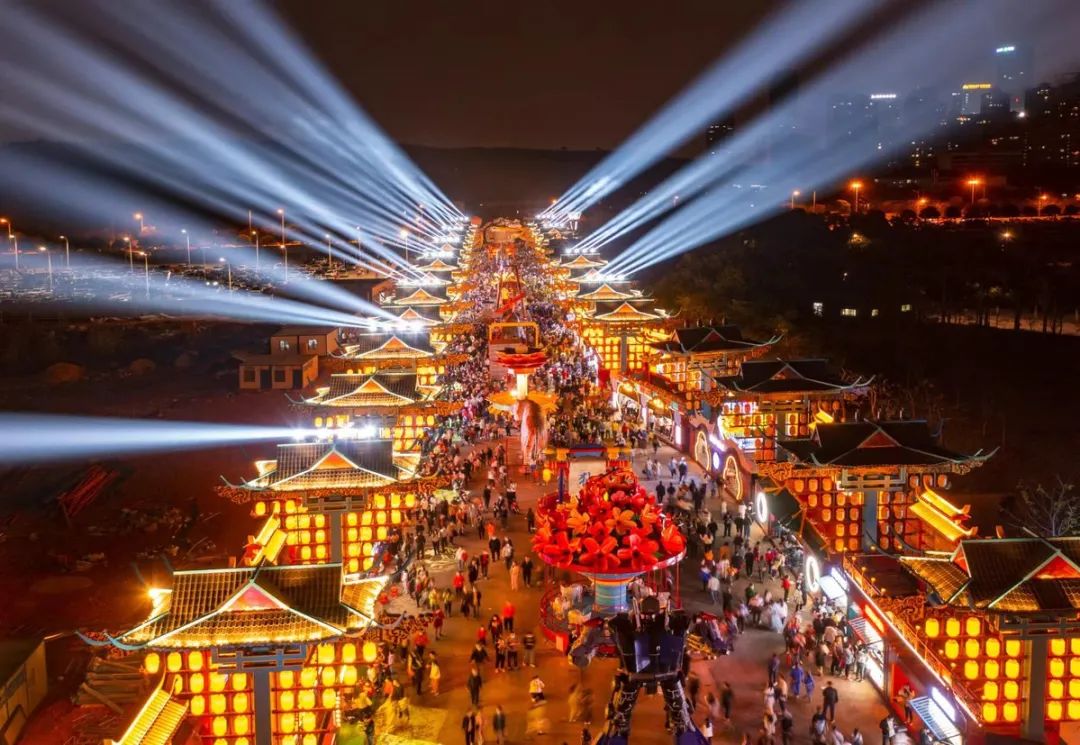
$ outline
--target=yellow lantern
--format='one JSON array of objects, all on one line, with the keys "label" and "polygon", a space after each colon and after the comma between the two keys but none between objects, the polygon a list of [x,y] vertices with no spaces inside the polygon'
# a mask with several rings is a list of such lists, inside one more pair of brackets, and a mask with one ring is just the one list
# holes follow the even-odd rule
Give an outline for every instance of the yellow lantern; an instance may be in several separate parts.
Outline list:
[{"label": "yellow lantern", "polygon": [[1073,655],[1080,655],[1080,637],[1072,637],[1069,642],[1070,652]]},{"label": "yellow lantern", "polygon": [[366,663],[371,663],[375,661],[378,655],[378,647],[374,641],[365,641],[362,648],[363,661]]},{"label": "yellow lantern", "polygon": [[293,670],[285,670],[278,673],[278,683],[280,688],[291,688],[295,685],[294,674]]},{"label": "yellow lantern", "polygon": [[212,714],[223,714],[227,708],[227,700],[225,696],[221,694],[215,694],[210,697],[210,706]]},{"label": "yellow lantern", "polygon": [[1015,722],[1018,717],[1018,708],[1016,702],[1006,702],[1003,707],[1003,718],[1008,722]]},{"label": "yellow lantern", "polygon": [[398,494],[392,494],[390,500],[390,507],[393,509],[399,509],[401,506],[401,496]]},{"label": "yellow lantern", "polygon": [[1022,650],[1022,645],[1020,641],[1016,639],[1007,639],[1005,643],[1005,652],[1008,657],[1019,657]]},{"label": "yellow lantern", "polygon": [[359,572],[360,564],[359,559],[354,558],[348,560],[347,571],[350,573],[355,573]]},{"label": "yellow lantern", "polygon": [[998,662],[994,660],[987,660],[984,669],[986,679],[995,680],[999,677],[1000,671],[1000,667]]},{"label": "yellow lantern", "polygon": [[981,650],[981,646],[978,639],[968,638],[965,643],[965,655],[969,658],[975,658],[979,656]]},{"label": "yellow lantern", "polygon": [[322,704],[323,709],[334,709],[336,705],[336,691],[332,688],[324,688],[321,694]]},{"label": "yellow lantern", "polygon": [[349,526],[356,526],[358,522],[357,514],[354,512],[349,512],[346,516],[346,524]]},{"label": "yellow lantern", "polygon": [[404,505],[407,509],[411,509],[415,507],[416,501],[416,496],[411,493],[405,495]]},{"label": "yellow lantern", "polygon": [[166,658],[167,664],[167,670],[170,672],[177,672],[182,669],[183,663],[183,656],[178,652],[170,652]]},{"label": "yellow lantern", "polygon": [[303,545],[301,548],[301,559],[304,561],[310,561],[312,558],[312,548],[308,545]]},{"label": "yellow lantern", "polygon": [[385,510],[387,502],[385,494],[376,494],[374,498],[374,506],[376,510]]},{"label": "yellow lantern", "polygon": [[1064,684],[1062,680],[1058,679],[1050,679],[1048,686],[1048,696],[1053,699],[1060,699],[1064,697]]},{"label": "yellow lantern", "polygon": [[144,668],[148,674],[153,675],[157,674],[160,668],[160,656],[156,653],[150,652],[144,659]]},{"label": "yellow lantern", "polygon": [[1071,676],[1080,678],[1080,657],[1072,657],[1069,661],[1069,673]]},{"label": "yellow lantern", "polygon": [[1063,656],[1066,652],[1066,642],[1064,638],[1054,638],[1050,640],[1050,653],[1054,656]]},{"label": "yellow lantern", "polygon": [[315,705],[315,693],[313,689],[304,689],[299,692],[298,699],[298,705],[301,710],[308,710],[313,709]]},{"label": "yellow lantern", "polygon": [[240,716],[238,717],[234,717],[233,722],[233,732],[237,735],[247,735],[250,731],[250,719],[246,716]]},{"label": "yellow lantern", "polygon": [[315,553],[316,559],[321,560],[325,560],[328,555],[327,546],[320,544],[315,547]]},{"label": "yellow lantern", "polygon": [[996,722],[998,715],[998,709],[996,704],[992,703],[984,703],[982,709],[983,718],[986,722],[991,723]]},{"label": "yellow lantern", "polygon": [[964,669],[964,674],[967,679],[972,680],[976,679],[979,675],[979,663],[973,660],[969,660],[965,662]]},{"label": "yellow lantern", "polygon": [[346,665],[342,667],[341,677],[343,685],[352,686],[356,684],[358,677],[358,673],[356,667],[352,665]]},{"label": "yellow lantern", "polygon": [[195,716],[202,716],[205,712],[206,707],[205,702],[205,698],[202,696],[193,696],[189,701],[189,709],[191,714]]},{"label": "yellow lantern", "polygon": [[292,711],[295,707],[295,698],[294,694],[291,690],[287,690],[280,693],[279,698],[279,708],[285,711]]},{"label": "yellow lantern", "polygon": [[951,660],[956,659],[959,655],[960,648],[959,647],[959,643],[954,639],[950,639],[946,642],[945,649],[946,657]]},{"label": "yellow lantern", "polygon": [[1020,666],[1018,661],[1014,659],[1006,660],[1004,669],[1006,677],[1010,679],[1015,679],[1019,678],[1020,672]]},{"label": "yellow lantern", "polygon": [[1068,685],[1069,697],[1075,699],[1080,699],[1080,679],[1074,678],[1070,680]]},{"label": "yellow lantern", "polygon": [[211,692],[220,692],[225,689],[229,676],[223,673],[211,672],[209,675],[209,684]]},{"label": "yellow lantern", "polygon": [[983,699],[986,701],[996,701],[999,695],[999,688],[996,682],[989,681],[983,684]]},{"label": "yellow lantern", "polygon": [[296,726],[296,719],[295,715],[290,713],[291,714],[284,714],[279,717],[279,731],[286,734],[295,732]]},{"label": "yellow lantern", "polygon": [[265,516],[267,510],[266,503],[261,501],[255,502],[254,511],[256,516]]},{"label": "yellow lantern", "polygon": [[188,668],[193,671],[200,671],[203,667],[203,655],[201,651],[196,650],[188,653]]},{"label": "yellow lantern", "polygon": [[228,731],[228,721],[226,717],[222,716],[215,716],[212,722],[212,731],[214,735],[220,737],[226,735]]},{"label": "yellow lantern", "polygon": [[342,647],[342,662],[348,664],[356,663],[356,654],[357,652],[355,643],[351,642],[346,642]]},{"label": "yellow lantern", "polygon": [[1080,719],[1080,701],[1074,700],[1070,700],[1067,705],[1067,709],[1068,719],[1073,720]]},{"label": "yellow lantern", "polygon": [[331,667],[326,667],[322,669],[321,677],[322,685],[325,687],[329,687],[334,685],[336,681],[336,677],[335,668]]},{"label": "yellow lantern", "polygon": [[1050,675],[1055,678],[1064,676],[1065,672],[1065,666],[1064,661],[1060,658],[1053,658],[1050,660],[1049,667]]},{"label": "yellow lantern", "polygon": [[173,694],[183,694],[183,676],[177,675],[173,681],[172,690]]},{"label": "yellow lantern", "polygon": [[231,677],[232,687],[234,691],[242,691],[246,690],[248,685],[247,676],[245,673],[234,673]]},{"label": "yellow lantern", "polygon": [[299,678],[301,687],[308,688],[313,688],[317,681],[317,670],[313,667],[304,667],[301,671]]},{"label": "yellow lantern", "polygon": [[313,732],[316,728],[317,720],[314,712],[308,711],[301,714],[301,729],[306,732]]},{"label": "yellow lantern", "polygon": [[237,713],[244,713],[248,712],[249,702],[248,694],[242,692],[233,694],[233,711]]},{"label": "yellow lantern", "polygon": [[1011,700],[1016,700],[1019,696],[1019,686],[1017,682],[1012,680],[1009,680],[1004,683],[1003,691],[1006,699]]},{"label": "yellow lantern", "polygon": [[334,663],[335,659],[335,649],[333,644],[327,643],[319,644],[316,653],[317,661],[319,665],[330,665]]},{"label": "yellow lantern", "polygon": [[191,693],[200,693],[204,690],[205,682],[203,674],[199,673],[193,673],[189,679],[189,689]]},{"label": "yellow lantern", "polygon": [[1062,717],[1062,703],[1059,701],[1051,701],[1047,703],[1046,709],[1047,717],[1054,721],[1059,721]]},{"label": "yellow lantern", "polygon": [[995,637],[991,637],[986,640],[984,647],[987,656],[993,658],[999,657],[1001,650],[1001,644],[999,639]]},{"label": "yellow lantern", "polygon": [[960,635],[961,627],[960,621],[954,617],[949,617],[946,622],[946,634],[950,637],[956,637]]},{"label": "yellow lantern", "polygon": [[940,621],[936,618],[928,618],[925,622],[925,633],[928,638],[937,638],[940,633]]},{"label": "yellow lantern", "polygon": [[317,735],[313,734],[307,734],[303,736],[302,745],[318,745],[318,739]]}]

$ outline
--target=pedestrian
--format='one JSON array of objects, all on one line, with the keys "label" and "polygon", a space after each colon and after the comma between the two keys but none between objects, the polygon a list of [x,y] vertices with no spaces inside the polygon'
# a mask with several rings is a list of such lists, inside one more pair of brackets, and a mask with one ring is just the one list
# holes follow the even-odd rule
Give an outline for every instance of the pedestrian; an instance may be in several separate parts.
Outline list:
[{"label": "pedestrian", "polygon": [[497,745],[504,745],[506,736],[506,716],[501,705],[497,705],[493,715],[492,728],[495,734]]},{"label": "pedestrian", "polygon": [[769,685],[771,686],[775,686],[779,677],[780,665],[780,660],[778,654],[774,652],[771,657],[768,663],[767,670]]},{"label": "pedestrian", "polygon": [[532,579],[533,563],[530,556],[526,555],[522,562],[522,576],[526,587],[532,587]]},{"label": "pedestrian", "polygon": [[826,719],[819,707],[811,719],[809,731],[814,745],[826,745]]},{"label": "pedestrian", "polygon": [[507,631],[513,631],[514,626],[515,606],[507,599],[502,609],[502,627]]},{"label": "pedestrian", "polygon": [[725,681],[722,686],[720,699],[725,721],[730,721],[731,717],[734,699],[734,693],[730,683]]},{"label": "pedestrian", "polygon": [[466,686],[470,694],[471,703],[475,707],[480,706],[480,693],[483,682],[478,669],[475,663],[471,668],[467,679]]},{"label": "pedestrian", "polygon": [[469,710],[463,717],[461,725],[464,735],[464,739],[465,745],[476,745],[476,715],[474,710]]},{"label": "pedestrian", "polygon": [[878,725],[882,734],[882,745],[892,745],[892,741],[896,734],[896,723],[892,714],[888,714]]},{"label": "pedestrian", "polygon": [[433,613],[432,621],[435,634],[435,640],[441,639],[442,635],[442,629],[444,624],[445,614],[441,608],[436,607]]},{"label": "pedestrian", "polygon": [[719,603],[720,589],[720,582],[719,577],[715,574],[710,574],[709,578],[707,582],[707,587],[713,604],[715,605]]},{"label": "pedestrian", "polygon": [[496,673],[502,673],[506,665],[507,647],[506,638],[500,634],[495,637],[495,669]]},{"label": "pedestrian", "polygon": [[520,589],[521,572],[521,567],[518,562],[514,562],[510,569],[510,588],[512,591],[516,591]]},{"label": "pedestrian", "polygon": [[910,703],[914,697],[914,690],[910,684],[905,684],[898,693],[897,697],[903,708],[905,720],[906,724],[910,725],[914,715],[914,711]]},{"label": "pedestrian", "polygon": [[835,711],[838,700],[838,692],[831,680],[827,682],[822,692],[823,700],[823,712],[831,723],[835,720]]},{"label": "pedestrian", "polygon": [[545,685],[538,675],[534,675],[529,684],[528,689],[530,697],[534,705],[545,700],[545,696],[544,691]]},{"label": "pedestrian", "polygon": [[706,716],[701,728],[701,734],[710,745],[713,741],[713,736],[714,730],[712,722],[710,718]]},{"label": "pedestrian", "polygon": [[815,686],[815,682],[813,676],[809,670],[803,670],[803,683],[805,688],[807,701],[811,700],[813,691]]},{"label": "pedestrian", "polygon": [[434,652],[430,653],[429,670],[429,679],[432,693],[436,696],[440,695],[440,690],[441,670]]},{"label": "pedestrian", "polygon": [[581,745],[592,745],[592,736],[591,732],[589,728],[589,723],[587,722],[583,724],[581,735]]},{"label": "pedestrian", "polygon": [[858,728],[854,728],[852,732],[851,737],[849,741],[849,745],[865,745],[864,738],[862,734]]}]

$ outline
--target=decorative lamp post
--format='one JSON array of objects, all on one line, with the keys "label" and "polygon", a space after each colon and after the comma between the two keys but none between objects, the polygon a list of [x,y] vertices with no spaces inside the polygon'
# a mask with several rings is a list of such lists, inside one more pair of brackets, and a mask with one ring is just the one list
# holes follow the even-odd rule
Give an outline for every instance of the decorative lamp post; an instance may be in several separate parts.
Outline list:
[{"label": "decorative lamp post", "polygon": [[227,269],[227,285],[228,291],[232,292],[231,265],[224,257],[219,257],[219,262],[224,263]]},{"label": "decorative lamp post", "polygon": [[53,294],[54,290],[53,281],[53,275],[51,261],[51,255],[46,246],[39,246],[38,250],[42,252],[46,255],[47,261],[48,282],[49,294]]},{"label": "decorative lamp post", "polygon": [[281,245],[283,254],[284,266],[284,281],[288,283],[288,256],[286,239],[285,220],[285,211],[283,208],[279,208],[276,212],[280,215],[281,233]]},{"label": "decorative lamp post", "polygon": [[182,229],[181,233],[183,233],[185,237],[186,245],[187,265],[190,270],[191,264],[191,257],[190,236],[186,229]]},{"label": "decorative lamp post", "polygon": [[850,187],[854,192],[854,201],[853,214],[857,214],[859,210],[859,194],[863,185],[861,181],[856,180],[851,182]]},{"label": "decorative lamp post", "polygon": [[257,230],[252,230],[251,233],[254,237],[254,241],[256,253],[256,273],[260,273],[260,237]]},{"label": "decorative lamp post", "polygon": [[58,237],[65,242],[65,268],[70,270],[70,246],[68,236],[62,235]]}]

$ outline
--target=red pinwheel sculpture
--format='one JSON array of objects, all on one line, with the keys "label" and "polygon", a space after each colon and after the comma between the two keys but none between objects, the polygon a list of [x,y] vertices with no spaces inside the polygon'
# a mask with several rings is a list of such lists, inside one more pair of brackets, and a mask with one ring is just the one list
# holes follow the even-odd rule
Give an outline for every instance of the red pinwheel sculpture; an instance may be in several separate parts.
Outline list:
[{"label": "red pinwheel sculpture", "polygon": [[576,571],[594,580],[597,591],[596,609],[602,612],[617,612],[625,608],[626,585],[635,577],[649,570],[667,566],[680,560],[685,553],[685,540],[678,528],[663,511],[658,508],[630,470],[619,469],[589,479],[577,496],[561,500],[557,494],[546,495],[539,505],[537,530],[532,540],[533,549],[542,560],[557,567]]}]

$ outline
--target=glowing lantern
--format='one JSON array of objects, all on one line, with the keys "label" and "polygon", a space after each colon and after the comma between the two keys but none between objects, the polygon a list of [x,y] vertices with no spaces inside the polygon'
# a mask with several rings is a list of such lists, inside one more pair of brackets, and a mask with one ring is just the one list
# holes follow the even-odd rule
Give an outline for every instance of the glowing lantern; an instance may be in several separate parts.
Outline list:
[{"label": "glowing lantern", "polygon": [[267,510],[265,502],[260,501],[255,503],[254,511],[256,516],[264,516]]},{"label": "glowing lantern", "polygon": [[1069,697],[1076,699],[1080,699],[1080,680],[1074,678],[1070,680],[1068,685]]},{"label": "glowing lantern", "polygon": [[986,722],[991,723],[997,721],[998,711],[997,705],[993,703],[984,703],[982,709],[983,718]]},{"label": "glowing lantern", "polygon": [[1046,708],[1047,717],[1052,720],[1057,721],[1062,718],[1062,705],[1060,701],[1049,701]]},{"label": "glowing lantern", "polygon": [[1071,637],[1069,645],[1070,649],[1070,653],[1074,655],[1080,655],[1080,637]]},{"label": "glowing lantern", "polygon": [[225,696],[221,694],[215,694],[210,697],[210,703],[211,713],[216,714],[221,714],[225,712],[227,708],[227,700]]},{"label": "glowing lantern", "polygon": [[988,657],[996,658],[1000,655],[1001,649],[1001,645],[1000,640],[994,637],[988,638],[985,643],[985,651]]},{"label": "glowing lantern", "polygon": [[144,667],[147,673],[151,675],[157,674],[160,668],[160,656],[156,653],[148,653],[144,659]]},{"label": "glowing lantern", "polygon": [[237,693],[233,695],[233,711],[237,713],[244,713],[248,711],[249,703],[248,693]]},{"label": "glowing lantern", "polygon": [[315,543],[326,543],[326,531],[321,529],[315,531]]},{"label": "glowing lantern", "polygon": [[346,516],[346,522],[348,526],[356,526],[358,522],[357,515],[355,512],[349,512]]},{"label": "glowing lantern", "polygon": [[336,694],[333,688],[325,688],[322,692],[321,696],[322,702],[322,707],[326,709],[333,709],[336,705]]},{"label": "glowing lantern", "polygon": [[354,663],[356,659],[356,652],[357,652],[355,643],[351,642],[347,642],[342,645],[342,650],[341,660],[343,663],[350,664]]},{"label": "glowing lantern", "polygon": [[959,644],[955,639],[951,639],[946,642],[945,649],[945,654],[948,659],[956,659],[959,655]]},{"label": "glowing lantern", "polygon": [[384,510],[386,507],[386,503],[387,503],[385,495],[381,494],[376,494],[374,498],[374,506],[376,510]]},{"label": "glowing lantern", "polygon": [[189,708],[192,715],[197,716],[202,716],[205,712],[205,698],[202,696],[193,696],[189,701]]},{"label": "glowing lantern", "polygon": [[979,656],[981,649],[981,645],[977,639],[968,639],[965,643],[965,655],[969,658],[975,658]]},{"label": "glowing lantern", "polygon": [[1050,653],[1055,656],[1064,656],[1066,649],[1066,643],[1064,638],[1054,638],[1050,640]]},{"label": "glowing lantern", "polygon": [[302,745],[318,745],[318,737],[314,734],[305,734],[302,740]]},{"label": "glowing lantern", "polygon": [[972,680],[976,679],[979,675],[979,664],[973,660],[969,660],[965,662],[964,669],[964,674],[967,679]]},{"label": "glowing lantern", "polygon": [[189,683],[189,689],[191,693],[200,693],[204,690],[205,684],[204,676],[200,673],[195,673],[190,676]]},{"label": "glowing lantern", "polygon": [[229,676],[226,674],[211,672],[209,675],[209,680],[210,690],[213,692],[220,692],[224,690]]},{"label": "glowing lantern", "polygon": [[330,665],[334,663],[335,659],[335,649],[333,644],[324,643],[317,646],[317,662],[321,665]]},{"label": "glowing lantern", "polygon": [[393,509],[399,509],[401,506],[401,498],[399,494],[392,494],[390,500],[390,507]]},{"label": "glowing lantern", "polygon": [[983,699],[987,701],[996,701],[999,695],[999,688],[997,683],[993,682],[985,682],[983,688]]},{"label": "glowing lantern", "polygon": [[988,660],[985,664],[984,670],[985,672],[985,677],[991,680],[995,680],[999,677],[1000,671],[1000,667],[998,662],[994,660]]},{"label": "glowing lantern", "polygon": [[961,625],[957,618],[949,618],[946,622],[946,634],[950,637],[956,637],[960,635]]},{"label": "glowing lantern", "polygon": [[377,539],[381,541],[386,539],[388,535],[387,527],[381,526],[376,529],[376,535]]},{"label": "glowing lantern", "polygon": [[1020,641],[1015,639],[1008,639],[1005,643],[1005,647],[1006,655],[1010,657],[1020,657],[1022,646]]},{"label": "glowing lantern", "polygon": [[170,672],[178,672],[182,667],[183,663],[183,659],[181,654],[177,652],[168,653],[167,660],[167,670]]},{"label": "glowing lantern", "polygon": [[1069,659],[1069,671],[1070,675],[1076,677],[1080,677],[1080,657],[1074,657]]},{"label": "glowing lantern", "polygon": [[940,623],[938,619],[934,618],[928,618],[925,623],[925,633],[928,638],[937,638],[940,633]]},{"label": "glowing lantern", "polygon": [[966,619],[965,624],[965,631],[968,636],[980,636],[982,631],[981,622],[978,617],[971,616]]},{"label": "glowing lantern", "polygon": [[390,512],[391,524],[397,525],[401,524],[402,520],[402,516],[401,511],[395,510]]},{"label": "glowing lantern", "polygon": [[250,745],[250,740],[246,737],[241,737],[235,740],[235,745]]},{"label": "glowing lantern", "polygon": [[1062,680],[1058,679],[1053,679],[1049,681],[1048,692],[1049,697],[1055,699],[1059,699],[1064,697],[1064,685]]},{"label": "glowing lantern", "polygon": [[292,691],[287,690],[282,692],[279,696],[279,708],[285,711],[292,711],[295,707],[295,697]]},{"label": "glowing lantern", "polygon": [[323,686],[333,686],[335,683],[335,669],[332,667],[327,667],[322,670],[321,677]]},{"label": "glowing lantern", "polygon": [[222,716],[218,716],[213,718],[212,727],[212,731],[214,735],[220,737],[225,735],[228,731],[228,721],[226,717]]},{"label": "glowing lantern", "polygon": [[1052,658],[1049,665],[1050,675],[1055,678],[1064,676],[1065,672],[1065,666],[1064,661],[1060,658]]},{"label": "glowing lantern", "polygon": [[173,681],[172,690],[173,694],[179,694],[183,693],[183,676],[176,676]]},{"label": "glowing lantern", "polygon": [[278,673],[278,683],[281,688],[290,688],[295,685],[294,676],[294,672],[291,670],[285,670]]},{"label": "glowing lantern", "polygon": [[250,729],[250,719],[246,716],[242,716],[233,718],[233,733],[239,735],[245,735],[249,733]]},{"label": "glowing lantern", "polygon": [[312,551],[310,546],[304,545],[301,549],[301,559],[304,561],[310,561],[312,557]]},{"label": "glowing lantern", "polygon": [[1005,661],[1005,668],[1004,668],[1006,677],[1010,679],[1015,679],[1019,678],[1020,672],[1020,666],[1018,660],[1010,659]]},{"label": "glowing lantern", "polygon": [[301,670],[300,677],[300,686],[306,688],[313,688],[317,681],[317,670],[312,667],[306,667]]},{"label": "glowing lantern", "polygon": [[298,699],[299,708],[303,710],[309,710],[315,707],[315,694],[313,689],[304,689],[299,692]]},{"label": "glowing lantern", "polygon": [[351,686],[355,685],[358,678],[358,673],[356,667],[352,665],[344,665],[341,670],[341,675],[342,683],[347,686]]},{"label": "glowing lantern", "polygon": [[296,724],[295,715],[291,714],[284,714],[279,717],[279,731],[286,734],[294,732],[296,728]]},{"label": "glowing lantern", "polygon": [[247,675],[243,673],[234,673],[231,677],[232,687],[234,691],[242,691],[247,689]]},{"label": "glowing lantern", "polygon": [[414,494],[409,493],[405,495],[404,506],[408,509],[412,509],[414,506],[415,508],[416,498]]},{"label": "glowing lantern", "polygon": [[1068,718],[1071,720],[1075,720],[1080,719],[1080,701],[1072,700],[1068,702],[1067,708]]},{"label": "glowing lantern", "polygon": [[378,655],[378,647],[374,641],[366,641],[363,645],[362,649],[363,661],[366,663],[371,663],[375,661]]},{"label": "glowing lantern", "polygon": [[322,560],[326,559],[328,554],[327,547],[321,544],[316,546],[315,551],[315,555],[317,560]]},{"label": "glowing lantern", "polygon": [[299,527],[303,530],[308,530],[311,526],[311,520],[309,515],[305,514],[300,516],[298,521]]},{"label": "glowing lantern", "polygon": [[1006,702],[1003,707],[1003,717],[1008,722],[1013,722],[1017,720],[1018,716],[1018,708],[1016,703],[1012,702]]},{"label": "glowing lantern", "polygon": [[315,713],[310,711],[302,713],[301,717],[301,729],[306,732],[311,732],[315,730],[317,721]]},{"label": "glowing lantern", "polygon": [[348,560],[348,567],[347,571],[350,573],[354,573],[358,572],[360,567],[360,563],[358,559],[354,558]]},{"label": "glowing lantern", "polygon": [[1010,680],[1005,682],[1003,690],[1006,699],[1011,700],[1016,700],[1019,696],[1019,685],[1014,681]]}]

